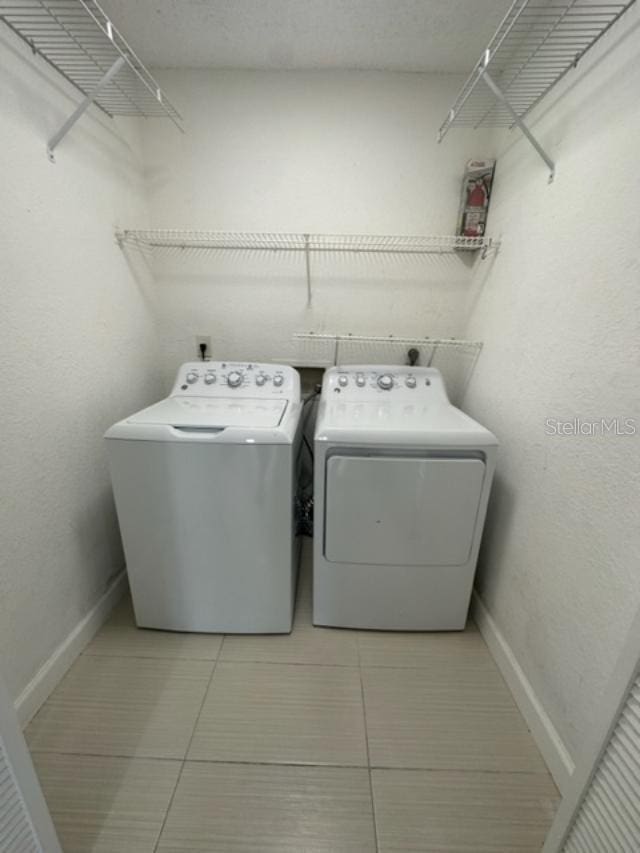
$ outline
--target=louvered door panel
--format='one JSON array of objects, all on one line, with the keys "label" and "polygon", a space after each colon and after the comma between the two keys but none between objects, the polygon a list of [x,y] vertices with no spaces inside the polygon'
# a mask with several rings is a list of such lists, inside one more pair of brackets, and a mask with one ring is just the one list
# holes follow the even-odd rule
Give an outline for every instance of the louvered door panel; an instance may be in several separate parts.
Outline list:
[{"label": "louvered door panel", "polygon": [[620,714],[618,720],[563,848],[566,853],[638,853],[640,849],[640,675],[634,683]]},{"label": "louvered door panel", "polygon": [[5,853],[44,853],[39,843],[11,765],[3,740],[0,737],[0,852]]}]

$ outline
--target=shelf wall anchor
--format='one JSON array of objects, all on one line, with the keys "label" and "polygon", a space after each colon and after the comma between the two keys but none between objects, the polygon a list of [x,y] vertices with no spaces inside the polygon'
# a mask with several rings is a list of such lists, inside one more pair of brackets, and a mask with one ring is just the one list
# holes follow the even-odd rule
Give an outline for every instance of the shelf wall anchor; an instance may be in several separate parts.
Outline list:
[{"label": "shelf wall anchor", "polygon": [[94,101],[101,91],[115,76],[121,69],[126,61],[126,56],[119,56],[92,90],[90,91],[72,114],[64,123],[61,127],[49,140],[47,144],[47,153],[51,162],[55,162],[55,149],[83,114]]}]

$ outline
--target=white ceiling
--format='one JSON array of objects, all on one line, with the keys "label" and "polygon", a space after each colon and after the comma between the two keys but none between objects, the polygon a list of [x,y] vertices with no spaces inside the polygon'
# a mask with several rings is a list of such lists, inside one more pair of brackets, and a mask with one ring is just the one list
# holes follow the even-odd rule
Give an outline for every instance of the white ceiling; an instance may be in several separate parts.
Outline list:
[{"label": "white ceiling", "polygon": [[509,6],[511,0],[134,0],[100,0],[102,6],[145,63],[157,67],[196,67],[264,69],[370,69],[430,72],[470,72]]}]

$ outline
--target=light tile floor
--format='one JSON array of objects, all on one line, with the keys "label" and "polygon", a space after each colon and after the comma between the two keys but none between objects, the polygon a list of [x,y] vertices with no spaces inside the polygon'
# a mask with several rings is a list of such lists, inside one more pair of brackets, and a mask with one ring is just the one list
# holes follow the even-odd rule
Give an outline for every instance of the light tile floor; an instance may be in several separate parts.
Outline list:
[{"label": "light tile floor", "polygon": [[278,853],[533,853],[540,850],[559,797],[526,727],[479,634],[472,624],[461,634],[397,634],[322,629],[311,626],[310,587],[311,547],[306,541],[295,625],[291,636],[258,637],[183,635],[135,629],[129,600],[121,604],[28,727],[27,738],[65,853],[239,853],[243,851]]}]

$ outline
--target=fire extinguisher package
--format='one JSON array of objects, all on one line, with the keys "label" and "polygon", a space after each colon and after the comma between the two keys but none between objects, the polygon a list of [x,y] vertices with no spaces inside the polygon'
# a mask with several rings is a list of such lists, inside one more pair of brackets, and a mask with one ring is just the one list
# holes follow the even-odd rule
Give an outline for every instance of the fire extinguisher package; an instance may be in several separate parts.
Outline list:
[{"label": "fire extinguisher package", "polygon": [[456,233],[461,236],[474,237],[482,237],[485,233],[488,211],[495,168],[495,160],[470,160],[466,165],[464,176],[458,224]]}]

